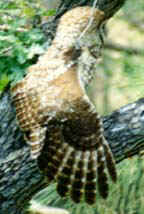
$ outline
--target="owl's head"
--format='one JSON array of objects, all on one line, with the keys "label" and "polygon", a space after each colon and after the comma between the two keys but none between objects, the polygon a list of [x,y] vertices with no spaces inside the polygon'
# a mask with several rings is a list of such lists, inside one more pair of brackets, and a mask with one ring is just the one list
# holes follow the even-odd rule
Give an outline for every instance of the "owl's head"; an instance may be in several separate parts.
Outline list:
[{"label": "owl's head", "polygon": [[83,46],[87,46],[92,45],[87,43],[94,43],[97,35],[99,34],[98,31],[99,28],[103,22],[105,18],[104,13],[101,11],[95,8],[87,6],[84,7],[77,7],[65,13],[61,18],[57,29],[56,36],[53,43],[57,43],[60,47],[71,47],[76,45],[77,44],[82,47]]}]

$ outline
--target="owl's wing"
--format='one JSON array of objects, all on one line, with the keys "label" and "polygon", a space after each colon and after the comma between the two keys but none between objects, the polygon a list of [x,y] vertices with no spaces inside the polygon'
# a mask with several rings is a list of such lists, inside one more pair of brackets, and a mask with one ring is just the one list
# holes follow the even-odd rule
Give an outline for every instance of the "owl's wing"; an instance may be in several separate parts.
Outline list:
[{"label": "owl's wing", "polygon": [[31,87],[31,88],[27,86],[27,82],[25,80],[21,80],[23,81],[17,83],[11,90],[12,100],[16,110],[16,116],[18,120],[19,125],[24,134],[25,139],[27,143],[30,147],[31,155],[32,158],[37,158],[40,153],[41,149],[43,148],[43,144],[45,137],[46,128],[41,126],[39,121],[39,117],[38,113],[39,107],[40,102],[39,95],[37,92],[36,88]]},{"label": "owl's wing", "polygon": [[81,103],[77,109],[77,111],[72,111],[69,113],[65,114],[65,119],[63,119],[61,123],[60,120],[56,120],[50,123],[47,138],[42,153],[38,159],[38,163],[39,167],[48,179],[48,182],[56,180],[57,184],[57,190],[59,194],[63,197],[69,194],[73,201],[77,203],[83,200],[90,204],[95,203],[97,190],[96,185],[98,185],[98,190],[100,194],[103,198],[106,198],[108,194],[108,183],[107,178],[109,174],[113,181],[116,181],[116,174],[115,165],[112,154],[107,142],[103,136],[103,132],[101,119],[95,111],[91,112],[87,108],[84,103]]}]

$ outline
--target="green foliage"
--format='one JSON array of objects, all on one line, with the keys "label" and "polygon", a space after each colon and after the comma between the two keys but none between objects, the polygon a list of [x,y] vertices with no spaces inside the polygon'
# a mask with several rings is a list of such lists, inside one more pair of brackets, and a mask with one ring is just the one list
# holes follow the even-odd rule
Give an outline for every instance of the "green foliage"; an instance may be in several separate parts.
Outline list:
[{"label": "green foliage", "polygon": [[34,28],[32,24],[35,19],[36,11],[37,13],[37,8],[31,7],[33,6],[32,1],[28,2],[24,1],[20,1],[6,1],[5,4],[2,2],[0,2],[0,90],[2,90],[7,84],[10,81],[14,82],[20,79],[24,76],[27,67],[36,62],[38,54],[39,56],[44,50],[43,45],[45,38],[43,34],[40,29]]}]

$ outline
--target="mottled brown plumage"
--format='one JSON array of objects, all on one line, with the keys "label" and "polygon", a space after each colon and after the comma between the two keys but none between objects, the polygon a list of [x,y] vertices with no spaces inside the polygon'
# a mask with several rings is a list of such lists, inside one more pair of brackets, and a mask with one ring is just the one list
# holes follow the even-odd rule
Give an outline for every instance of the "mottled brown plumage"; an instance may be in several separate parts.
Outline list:
[{"label": "mottled brown plumage", "polygon": [[19,124],[24,133],[26,141],[30,145],[32,158],[37,158],[39,167],[46,177],[48,181],[57,181],[57,191],[62,196],[66,196],[69,194],[74,202],[79,202],[83,199],[89,204],[94,204],[96,197],[96,184],[98,184],[98,189],[102,197],[106,198],[108,194],[107,174],[109,174],[113,181],[116,181],[116,175],[115,166],[111,151],[108,144],[103,135],[103,125],[100,117],[95,108],[86,94],[86,88],[90,83],[95,72],[97,61],[102,42],[99,33],[99,29],[104,20],[104,13],[98,10],[90,7],[78,7],[64,14],[60,20],[55,38],[48,50],[39,60],[37,64],[30,67],[26,76],[22,81],[16,84],[12,89],[12,95],[14,104],[16,108],[16,113]]}]

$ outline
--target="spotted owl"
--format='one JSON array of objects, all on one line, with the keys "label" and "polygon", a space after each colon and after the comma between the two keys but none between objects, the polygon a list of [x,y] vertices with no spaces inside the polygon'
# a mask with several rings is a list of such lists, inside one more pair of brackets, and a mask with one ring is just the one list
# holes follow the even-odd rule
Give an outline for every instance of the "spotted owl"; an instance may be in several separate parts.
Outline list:
[{"label": "spotted owl", "polygon": [[61,197],[70,196],[73,201],[77,203],[83,200],[89,204],[95,203],[96,197],[96,186],[98,186],[98,191],[103,198],[106,198],[108,194],[108,174],[115,183],[116,177],[115,163],[111,151],[103,133],[103,124],[100,116],[86,93],[87,88],[91,82],[95,73],[97,62],[99,58],[99,54],[102,44],[100,33],[100,29],[105,19],[104,13],[97,9],[87,6],[75,8],[65,13],[60,19],[57,29],[55,38],[45,54],[39,58],[37,63],[29,68],[27,74],[24,79],[16,84],[11,90],[12,97],[16,110],[16,114],[19,125],[24,134],[26,141],[30,147],[32,158],[36,159],[39,167],[49,183],[54,180],[57,184],[57,191]]}]

